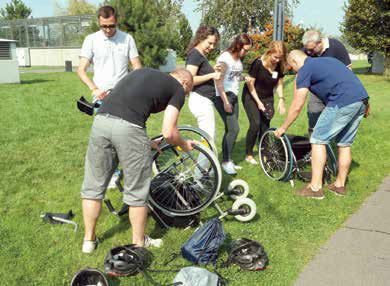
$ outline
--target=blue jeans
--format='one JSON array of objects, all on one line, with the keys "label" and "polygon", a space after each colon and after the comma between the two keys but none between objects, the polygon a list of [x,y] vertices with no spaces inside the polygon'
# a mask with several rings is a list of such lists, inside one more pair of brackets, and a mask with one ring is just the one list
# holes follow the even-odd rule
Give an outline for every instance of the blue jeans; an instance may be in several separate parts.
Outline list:
[{"label": "blue jeans", "polygon": [[337,143],[337,146],[350,146],[353,142],[357,132],[360,122],[363,117],[365,109],[365,104],[361,101],[339,108],[338,106],[325,107],[317,121],[310,139],[310,144],[327,144],[333,140]]}]

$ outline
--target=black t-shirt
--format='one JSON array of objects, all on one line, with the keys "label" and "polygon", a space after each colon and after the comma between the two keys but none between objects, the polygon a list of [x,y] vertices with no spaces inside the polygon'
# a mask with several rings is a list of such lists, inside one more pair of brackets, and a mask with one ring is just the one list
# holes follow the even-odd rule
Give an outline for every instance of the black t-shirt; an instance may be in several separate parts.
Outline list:
[{"label": "black t-shirt", "polygon": [[153,69],[147,68],[142,68],[132,72],[119,81],[109,95],[105,97],[101,106],[96,114],[107,113],[119,117],[131,123],[144,127],[147,120],[151,113],[157,113],[166,109],[167,105],[171,105],[180,110],[184,104],[185,100],[185,92],[182,86],[176,79],[169,75]]},{"label": "black t-shirt", "polygon": [[325,50],[321,57],[331,57],[335,58],[344,63],[345,67],[351,64],[351,61],[348,52],[342,43],[338,40],[329,38],[329,48]]},{"label": "black t-shirt", "polygon": [[[186,60],[186,65],[191,65],[199,67],[196,76],[200,76],[215,72],[213,68],[209,63],[205,56],[200,53],[195,47],[188,54]],[[199,85],[194,85],[193,91],[212,100],[216,96],[215,89],[214,80],[211,79]]]},{"label": "black t-shirt", "polygon": [[[281,69],[280,65],[278,65],[273,73],[264,67],[260,58],[253,61],[250,67],[249,72],[249,76],[255,78],[255,82],[254,84],[256,92],[260,100],[265,99],[269,101],[273,101],[274,88],[275,88],[280,78],[285,77]],[[249,89],[245,83],[243,90],[243,95],[250,94]]]}]

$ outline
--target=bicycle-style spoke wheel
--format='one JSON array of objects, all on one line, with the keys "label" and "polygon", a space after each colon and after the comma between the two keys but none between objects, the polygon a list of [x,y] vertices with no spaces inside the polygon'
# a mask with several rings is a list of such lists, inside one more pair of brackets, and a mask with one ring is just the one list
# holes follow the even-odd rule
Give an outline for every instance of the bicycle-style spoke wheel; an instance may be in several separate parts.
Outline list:
[{"label": "bicycle-style spoke wheel", "polygon": [[150,193],[150,204],[171,215],[183,216],[197,213],[210,204],[220,189],[221,179],[221,171],[218,161],[212,152],[200,143],[194,144],[194,149],[188,152],[181,150],[181,148],[167,144],[161,148],[162,153],[156,153],[153,158],[155,167],[160,171],[154,177],[151,182]]},{"label": "bicycle-style spoke wheel", "polygon": [[259,146],[259,160],[263,171],[270,179],[275,180],[283,180],[287,178],[291,175],[292,165],[292,155],[290,150],[288,150],[292,148],[286,142],[287,138],[277,138],[273,133],[275,129],[268,129],[263,135],[260,141]]}]

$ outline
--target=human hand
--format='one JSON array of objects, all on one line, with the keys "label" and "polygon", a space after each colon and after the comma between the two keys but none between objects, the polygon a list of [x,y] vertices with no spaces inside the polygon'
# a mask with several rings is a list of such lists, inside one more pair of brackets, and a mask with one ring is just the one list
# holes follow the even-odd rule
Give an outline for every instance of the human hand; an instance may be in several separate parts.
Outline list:
[{"label": "human hand", "polygon": [[95,89],[92,91],[92,95],[95,100],[101,100],[107,95],[105,91],[99,89]]},{"label": "human hand", "polygon": [[180,146],[183,151],[189,151],[193,149],[193,146],[196,142],[193,140],[183,140],[183,142]]},{"label": "human hand", "polygon": [[220,80],[221,78],[221,72],[215,72],[213,73],[212,74],[212,79],[215,80]]},{"label": "human hand", "polygon": [[258,109],[264,112],[265,111],[265,107],[261,101],[258,101],[257,104]]},{"label": "human hand", "polygon": [[279,138],[284,134],[286,130],[284,128],[280,127],[278,128],[274,131],[274,135],[278,138]]},{"label": "human hand", "polygon": [[224,111],[227,113],[232,113],[233,111],[232,106],[228,100],[227,102],[223,104]]},{"label": "human hand", "polygon": [[213,68],[214,68],[214,71],[219,72],[223,71],[222,70],[222,66],[221,63],[217,63]]},{"label": "human hand", "polygon": [[161,144],[162,138],[158,138],[160,139],[151,140],[150,143],[151,149],[153,149],[157,151],[159,153],[161,153],[161,149],[159,147],[160,142]]},{"label": "human hand", "polygon": [[278,105],[277,109],[278,107],[278,111],[280,115],[281,115],[285,114],[286,110],[285,111],[284,100],[279,99]]}]

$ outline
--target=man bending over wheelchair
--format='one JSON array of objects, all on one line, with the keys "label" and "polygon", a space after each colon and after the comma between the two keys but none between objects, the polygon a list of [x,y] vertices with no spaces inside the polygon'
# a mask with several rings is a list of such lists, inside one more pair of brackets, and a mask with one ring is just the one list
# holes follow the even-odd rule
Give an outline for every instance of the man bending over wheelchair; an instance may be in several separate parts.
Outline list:
[{"label": "man bending over wheelchair", "polygon": [[124,176],[124,183],[123,202],[129,206],[128,214],[132,229],[132,243],[141,246],[160,246],[162,242],[160,239],[152,239],[144,234],[144,229],[146,222],[148,209],[147,200],[149,193],[152,157],[151,148],[158,149],[157,142],[151,142],[147,136],[146,129],[146,122],[151,113],[157,113],[165,110],[162,125],[162,134],[167,143],[177,145],[186,151],[191,150],[193,141],[181,139],[176,126],[179,112],[185,101],[185,95],[192,89],[193,81],[191,73],[184,69],[179,69],[167,74],[151,69],[144,68],[136,70],[124,77],[104,100],[93,121],[85,161],[85,170],[83,183],[81,189],[82,207],[84,227],[84,236],[82,252],[91,253],[96,247],[95,226],[101,210],[101,202],[104,197],[107,186],[114,171],[120,162]]},{"label": "man bending over wheelchair", "polygon": [[295,195],[323,200],[322,181],[323,172],[326,160],[326,145],[332,140],[336,142],[338,151],[338,172],[335,181],[326,188],[338,195],[344,196],[346,192],[345,184],[351,160],[350,146],[354,140],[361,120],[366,110],[368,96],[366,91],[357,77],[342,63],[334,58],[326,57],[313,58],[306,56],[302,51],[292,50],[288,57],[288,63],[297,74],[296,79],[296,87],[291,105],[288,110],[287,117],[281,126],[274,132],[278,138],[285,132],[298,116],[305,102],[308,91],[318,96],[324,103],[325,107],[316,124],[310,139],[312,147],[312,176],[310,184],[302,189],[295,191]]}]

